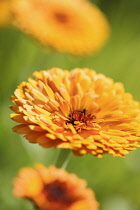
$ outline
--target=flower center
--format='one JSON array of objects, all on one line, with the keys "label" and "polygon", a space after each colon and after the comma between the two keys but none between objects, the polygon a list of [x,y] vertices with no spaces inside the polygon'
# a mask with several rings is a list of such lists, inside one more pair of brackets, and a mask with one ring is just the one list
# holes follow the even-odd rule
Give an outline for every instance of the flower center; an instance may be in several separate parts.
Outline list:
[{"label": "flower center", "polygon": [[68,16],[65,14],[59,13],[55,13],[55,17],[57,21],[63,24],[67,23],[69,20]]},{"label": "flower center", "polygon": [[65,187],[67,186],[62,186],[65,184],[63,183],[58,183],[56,180],[56,182],[49,184],[45,186],[45,194],[47,195],[47,199],[51,201],[61,203],[68,206],[72,204],[75,200],[72,196],[69,196],[69,193],[67,188]]},{"label": "flower center", "polygon": [[59,186],[55,186],[51,184],[50,184],[46,186],[47,191],[49,192],[49,196],[56,200],[60,199],[60,200],[64,197],[65,193],[63,189]]},{"label": "flower center", "polygon": [[71,123],[71,124],[75,125],[75,123],[76,121],[81,122],[86,124],[88,122],[94,119],[95,117],[90,114],[87,114],[85,109],[82,111],[75,111],[71,114],[70,115],[68,118],[68,119],[67,123]]}]

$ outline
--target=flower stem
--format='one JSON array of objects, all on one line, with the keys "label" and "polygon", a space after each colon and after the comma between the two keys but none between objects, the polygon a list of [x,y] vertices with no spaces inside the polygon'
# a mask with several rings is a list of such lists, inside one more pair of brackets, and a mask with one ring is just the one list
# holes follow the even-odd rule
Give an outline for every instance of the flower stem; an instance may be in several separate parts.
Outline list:
[{"label": "flower stem", "polygon": [[56,167],[65,169],[67,166],[69,162],[71,154],[71,150],[67,149],[60,149],[57,159],[55,162],[55,165]]}]

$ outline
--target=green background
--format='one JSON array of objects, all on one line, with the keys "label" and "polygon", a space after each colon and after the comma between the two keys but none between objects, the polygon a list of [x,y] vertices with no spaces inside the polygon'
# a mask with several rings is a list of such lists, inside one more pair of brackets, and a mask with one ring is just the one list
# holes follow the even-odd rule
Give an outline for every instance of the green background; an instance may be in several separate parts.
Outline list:
[{"label": "green background", "polygon": [[[79,58],[51,51],[42,47],[38,43],[14,28],[0,28],[0,210],[33,210],[32,205],[27,201],[16,199],[12,194],[12,180],[17,175],[19,168],[27,166],[33,166],[35,162],[41,162],[48,166],[54,163],[58,152],[58,149],[44,149],[37,145],[30,145],[27,141],[17,134],[12,132],[12,128],[16,123],[9,119],[9,115],[11,112],[9,108],[10,103],[10,97],[16,88],[22,81],[27,79],[36,70],[48,69],[54,67],[59,67],[65,69],[72,69],[76,67],[86,67],[94,69],[99,73],[103,73],[107,76],[112,77],[115,81],[119,81],[124,83],[126,91],[132,93],[136,100],[140,100],[140,0],[127,1],[129,0],[99,0],[93,2],[98,4],[107,16],[112,30],[110,39],[106,46],[97,54],[93,56]],[[87,180],[88,186],[95,191],[97,199],[100,203],[100,210],[140,210],[140,148],[126,156],[126,158],[114,157],[110,155],[106,155],[99,159],[91,155],[86,155],[82,157],[76,157],[72,156],[69,164],[67,170],[72,173],[76,173],[79,177]]]}]

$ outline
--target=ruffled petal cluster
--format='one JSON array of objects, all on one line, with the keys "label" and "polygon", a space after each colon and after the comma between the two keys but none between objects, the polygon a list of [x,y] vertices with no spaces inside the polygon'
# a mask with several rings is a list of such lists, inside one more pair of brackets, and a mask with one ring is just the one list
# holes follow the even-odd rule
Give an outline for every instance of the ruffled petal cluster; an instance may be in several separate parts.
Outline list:
[{"label": "ruffled petal cluster", "polygon": [[68,0],[34,0],[17,0],[13,5],[13,12],[15,21],[15,25],[19,28],[24,32],[31,35],[45,46],[50,46],[50,47],[59,51],[66,52],[76,55],[80,55],[89,54],[98,51],[106,42],[108,38],[109,34],[109,25],[107,20],[103,13],[95,6],[91,4],[87,1],[75,0],[74,1]]},{"label": "ruffled petal cluster", "polygon": [[83,155],[88,153],[100,157],[105,153],[122,157],[130,151],[139,146],[140,136],[140,106],[139,102],[133,100],[132,95],[125,92],[123,85],[120,83],[114,83],[112,79],[106,77],[102,74],[98,74],[94,71],[89,69],[75,69],[71,71],[63,70],[56,68],[54,68],[47,71],[34,72],[34,79],[30,78],[29,77],[28,82],[22,82],[15,91],[15,96],[12,96],[11,101],[16,104],[10,107],[14,112],[11,116],[11,118],[20,124],[13,128],[14,131],[22,135],[32,143],[38,143],[44,147],[48,148],[51,147],[71,149],[75,155]]},{"label": "ruffled petal cluster", "polygon": [[78,178],[75,174],[70,174],[62,169],[58,169],[53,166],[47,168],[40,164],[36,164],[35,169],[29,168],[22,168],[19,173],[18,177],[15,178],[14,183],[14,193],[16,197],[22,198],[26,198],[32,201],[34,205],[38,207],[41,210],[59,210],[57,209],[66,210],[98,210],[98,203],[95,198],[93,191],[90,189],[86,188],[86,181]]}]

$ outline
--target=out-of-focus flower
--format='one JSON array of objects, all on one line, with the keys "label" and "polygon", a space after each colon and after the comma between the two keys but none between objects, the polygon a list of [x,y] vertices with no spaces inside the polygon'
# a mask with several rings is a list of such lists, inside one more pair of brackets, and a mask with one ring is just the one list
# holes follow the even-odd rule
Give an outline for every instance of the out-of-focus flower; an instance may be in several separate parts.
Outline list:
[{"label": "out-of-focus flower", "polygon": [[95,198],[93,191],[90,189],[86,188],[86,181],[78,178],[75,174],[70,174],[62,169],[58,169],[53,166],[47,168],[42,165],[38,164],[35,169],[29,168],[25,168],[21,169],[18,176],[14,181],[14,193],[17,197],[30,199],[33,203],[35,205],[41,210],[60,210],[58,209],[67,210],[86,210],[84,209],[93,210],[97,210],[99,206]]},{"label": "out-of-focus flower", "polygon": [[74,1],[68,0],[21,0],[13,4],[13,10],[15,21],[15,25],[25,32],[31,35],[43,44],[51,47],[59,51],[66,52],[73,54],[79,55],[88,54],[98,51],[105,43],[109,35],[109,26],[105,16],[96,6],[94,6],[87,1],[75,0]]},{"label": "out-of-focus flower", "polygon": [[34,75],[35,79],[29,78],[27,82],[22,82],[19,87],[15,91],[15,96],[12,97],[12,102],[16,104],[10,108],[15,112],[11,116],[12,119],[21,124],[14,127],[12,130],[20,134],[25,134],[25,137],[32,143],[38,143],[44,147],[49,148],[47,147],[67,148],[72,149],[75,155],[82,155],[89,153],[102,158],[102,154],[108,153],[114,156],[123,156],[140,145],[137,144],[140,140],[140,107],[139,102],[133,100],[132,95],[128,93],[125,93],[123,85],[120,83],[114,83],[112,79],[108,78],[101,74],[96,74],[95,71],[88,69],[75,69],[71,71],[63,70],[56,68],[47,71],[35,72]]},{"label": "out-of-focus flower", "polygon": [[9,23],[11,16],[11,8],[12,0],[0,0],[0,26],[3,25],[7,24],[8,23]]}]

